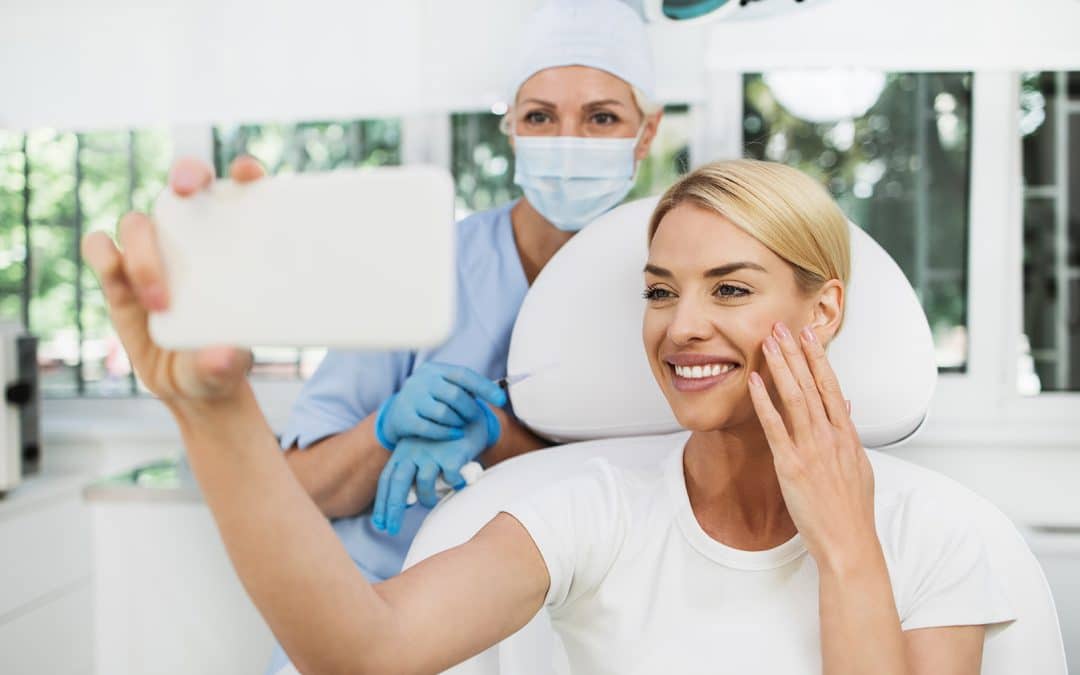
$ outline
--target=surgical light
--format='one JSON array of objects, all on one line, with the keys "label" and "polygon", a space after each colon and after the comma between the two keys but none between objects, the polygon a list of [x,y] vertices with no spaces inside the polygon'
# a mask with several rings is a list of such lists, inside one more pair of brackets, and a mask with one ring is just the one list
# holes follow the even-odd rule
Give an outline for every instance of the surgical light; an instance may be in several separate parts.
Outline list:
[{"label": "surgical light", "polygon": [[623,0],[639,12],[646,22],[654,23],[673,22],[684,24],[691,22],[710,22],[724,20],[756,19],[798,9],[804,6],[821,4],[828,0]]}]

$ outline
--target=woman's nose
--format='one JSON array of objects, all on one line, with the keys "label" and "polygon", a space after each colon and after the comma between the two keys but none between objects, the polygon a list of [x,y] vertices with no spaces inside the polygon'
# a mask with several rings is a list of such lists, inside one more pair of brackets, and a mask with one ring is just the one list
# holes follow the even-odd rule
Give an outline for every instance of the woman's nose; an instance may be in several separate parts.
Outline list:
[{"label": "woman's nose", "polygon": [[676,344],[685,344],[697,340],[705,340],[712,336],[714,329],[706,311],[700,304],[691,300],[682,299],[677,304],[668,329],[668,337]]},{"label": "woman's nose", "polygon": [[578,119],[571,117],[563,117],[560,122],[559,126],[558,135],[563,137],[584,136],[584,133],[581,125]]}]

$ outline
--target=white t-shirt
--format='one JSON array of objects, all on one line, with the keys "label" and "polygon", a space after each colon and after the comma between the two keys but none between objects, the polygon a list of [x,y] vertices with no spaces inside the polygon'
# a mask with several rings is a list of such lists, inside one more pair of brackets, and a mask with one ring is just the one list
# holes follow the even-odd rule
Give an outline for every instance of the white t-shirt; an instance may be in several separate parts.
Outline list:
[{"label": "white t-shirt", "polygon": [[[555,630],[562,638],[573,673],[606,673],[683,673],[796,675],[821,673],[817,570],[799,535],[771,550],[753,552],[734,549],[711,538],[701,528],[691,510],[684,480],[682,454],[687,435],[657,439],[673,446],[660,468],[621,468],[601,459],[590,460],[588,471],[555,485],[506,510],[526,527],[541,552],[552,581],[545,601]],[[936,626],[992,624],[1015,618],[987,562],[981,539],[956,504],[920,476],[930,473],[891,457],[869,452],[875,476],[875,516],[903,630]]]}]

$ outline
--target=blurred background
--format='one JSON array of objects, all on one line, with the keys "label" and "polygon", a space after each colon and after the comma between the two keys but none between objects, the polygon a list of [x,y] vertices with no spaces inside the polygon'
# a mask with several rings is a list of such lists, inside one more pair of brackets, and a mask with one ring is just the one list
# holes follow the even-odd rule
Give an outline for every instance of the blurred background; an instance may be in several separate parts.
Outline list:
[{"label": "blurred background", "polygon": [[[192,155],[212,163],[220,176],[241,152],[256,156],[272,174],[420,163],[442,165],[453,173],[459,217],[515,198],[514,157],[498,123],[508,106],[503,84],[521,19],[540,3],[532,0],[401,0],[392,3],[311,1],[278,8],[243,0],[145,5],[129,1],[6,0],[0,8],[0,317],[19,322],[38,338],[43,471],[0,504],[0,537],[22,537],[20,546],[0,546],[0,569],[15,569],[19,592],[0,589],[0,672],[171,672],[181,662],[199,672],[252,672],[249,660],[191,662],[199,614],[196,601],[159,580],[182,559],[191,584],[227,569],[206,515],[177,472],[178,437],[163,408],[143,390],[111,328],[96,281],[77,253],[80,237],[94,229],[112,232],[124,211],[149,209],[175,156]],[[993,501],[1024,527],[1054,586],[1073,663],[1080,661],[1080,141],[1080,3],[1075,0],[886,3],[824,0],[803,10],[756,21],[651,26],[665,115],[651,156],[640,167],[631,198],[660,193],[680,175],[705,161],[742,155],[790,163],[822,181],[846,213],[895,257],[919,295],[935,336],[941,385],[925,433],[897,454],[952,475]],[[254,379],[271,421],[280,424],[299,388],[325,353],[317,349],[257,347]],[[126,483],[166,487],[156,512],[144,501],[83,501],[85,484],[141,464],[143,469]],[[246,605],[235,612],[238,644],[261,645],[269,636]],[[238,589],[219,581],[237,606],[245,602]],[[174,611],[179,602],[190,603],[188,617]]]}]

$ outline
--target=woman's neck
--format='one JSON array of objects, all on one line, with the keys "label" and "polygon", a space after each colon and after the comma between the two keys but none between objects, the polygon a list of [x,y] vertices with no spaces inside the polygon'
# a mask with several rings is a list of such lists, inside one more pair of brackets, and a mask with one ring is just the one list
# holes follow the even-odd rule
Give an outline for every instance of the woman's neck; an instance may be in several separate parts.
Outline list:
[{"label": "woman's neck", "polygon": [[543,217],[526,199],[522,197],[511,210],[511,220],[517,250],[527,282],[530,286],[543,268],[555,253],[573,236],[574,232],[560,230]]},{"label": "woman's neck", "polygon": [[687,490],[694,515],[704,531],[717,541],[740,550],[764,550],[776,547],[794,536],[796,529],[787,510],[775,471],[771,452],[760,426],[749,423],[740,429],[693,433],[687,443],[683,459]]}]

